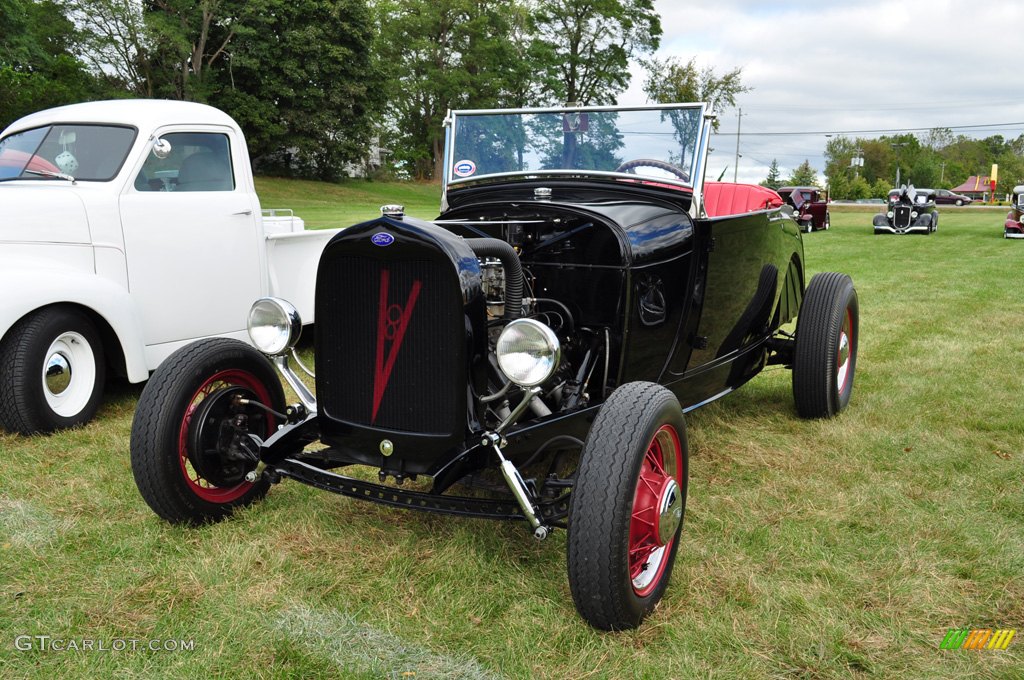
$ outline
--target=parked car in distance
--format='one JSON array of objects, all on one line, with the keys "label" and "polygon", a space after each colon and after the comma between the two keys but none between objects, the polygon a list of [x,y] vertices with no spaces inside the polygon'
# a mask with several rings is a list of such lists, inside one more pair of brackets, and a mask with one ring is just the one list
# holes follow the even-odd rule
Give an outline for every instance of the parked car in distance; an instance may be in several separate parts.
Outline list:
[{"label": "parked car in distance", "polygon": [[970,197],[965,195],[957,194],[949,190],[943,189],[937,189],[934,193],[934,199],[936,204],[945,205],[955,205],[957,206],[968,205],[974,200]]},{"label": "parked car in distance", "polygon": [[778,193],[794,210],[794,216],[803,231],[807,233],[818,230],[826,230],[830,228],[830,218],[827,194],[817,187],[811,186],[787,186],[779,188]]},{"label": "parked car in distance", "polygon": [[937,230],[939,214],[933,199],[934,189],[916,189],[910,184],[889,192],[887,211],[873,216],[874,234],[890,233],[894,234],[921,233],[928,235]]},{"label": "parked car in distance", "polygon": [[1012,208],[1008,213],[1004,225],[1004,238],[1020,239],[1024,239],[1024,225],[1022,225],[1022,219],[1024,219],[1024,185],[1018,185],[1014,187],[1012,196],[1013,204]]},{"label": "parked car in distance", "polygon": [[[300,381],[287,358],[301,327],[295,307],[280,298],[260,298],[250,309],[250,337],[263,354],[234,339],[206,339],[177,351],[158,370],[141,395],[131,433],[131,465],[141,495],[157,515],[173,523],[199,524],[220,519],[264,496],[271,484],[287,478],[360,500],[437,513],[522,521],[537,540],[565,527],[570,591],[580,616],[599,629],[618,630],[637,626],[664,594],[681,540],[689,467],[684,413],[731,393],[771,364],[791,368],[797,414],[814,419],[835,416],[850,402],[859,343],[857,294],[848,275],[817,273],[807,285],[802,234],[775,191],[754,185],[704,182],[712,116],[705,104],[677,104],[638,109],[590,108],[453,111],[447,119],[441,216],[432,223],[406,216],[400,206],[385,206],[380,218],[344,229],[329,242],[320,260],[316,279],[315,394]],[[275,367],[300,400],[287,406]],[[370,469],[379,482],[347,473],[351,465]]]},{"label": "parked car in distance", "polygon": [[219,336],[248,340],[245,309],[255,296],[286,295],[312,319],[313,275],[321,249],[336,231],[305,231],[303,221],[287,211],[262,211],[255,190],[244,137],[236,122],[218,109],[194,103],[147,100],[120,100],[73,105],[39,112],[13,122],[0,136],[0,287],[6,292],[0,300],[0,427],[18,433],[48,432],[90,421],[99,406],[108,371],[140,383],[174,350],[202,337]]}]

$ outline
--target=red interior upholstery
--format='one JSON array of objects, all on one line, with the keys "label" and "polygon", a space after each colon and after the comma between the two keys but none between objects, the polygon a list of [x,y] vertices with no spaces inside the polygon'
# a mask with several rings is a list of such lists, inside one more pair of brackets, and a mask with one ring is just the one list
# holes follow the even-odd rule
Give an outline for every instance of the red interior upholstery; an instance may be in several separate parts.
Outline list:
[{"label": "red interior upholstery", "polygon": [[740,214],[783,206],[783,198],[774,190],[758,185],[722,182],[704,182],[703,195],[706,213],[710,217],[715,217]]}]

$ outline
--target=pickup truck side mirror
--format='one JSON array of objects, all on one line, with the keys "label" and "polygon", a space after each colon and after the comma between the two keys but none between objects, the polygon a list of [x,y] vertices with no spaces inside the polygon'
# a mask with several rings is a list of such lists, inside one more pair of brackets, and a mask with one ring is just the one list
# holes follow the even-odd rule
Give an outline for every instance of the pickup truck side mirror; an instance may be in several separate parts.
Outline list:
[{"label": "pickup truck side mirror", "polygon": [[158,138],[155,142],[153,146],[152,152],[155,157],[162,160],[167,158],[170,154],[172,150],[171,144],[166,140],[162,138]]}]

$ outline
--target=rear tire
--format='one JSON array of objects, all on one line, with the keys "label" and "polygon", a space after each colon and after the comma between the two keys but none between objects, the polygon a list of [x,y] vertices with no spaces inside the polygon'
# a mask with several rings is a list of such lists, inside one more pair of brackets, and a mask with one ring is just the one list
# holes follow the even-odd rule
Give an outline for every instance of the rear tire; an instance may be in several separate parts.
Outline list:
[{"label": "rear tire", "polygon": [[683,522],[688,474],[688,457],[686,431],[682,411],[674,395],[662,386],[636,381],[618,387],[600,409],[585,444],[570,502],[567,564],[570,589],[579,614],[589,625],[602,630],[622,630],[636,627],[659,603],[670,579]]},{"label": "rear tire", "polygon": [[72,307],[54,306],[37,311],[17,322],[0,343],[0,424],[7,430],[25,435],[54,432],[86,423],[94,417],[100,405],[105,379],[105,366],[103,346],[95,325],[85,313]]},{"label": "rear tire", "polygon": [[277,429],[278,418],[254,406],[231,407],[229,397],[236,394],[259,402],[279,412],[285,409],[284,393],[274,368],[258,351],[240,341],[220,338],[199,341],[178,350],[164,361],[143,390],[133,420],[130,449],[132,471],[141,495],[157,515],[172,523],[197,525],[226,518],[237,507],[248,505],[266,495],[270,483],[262,478],[253,483],[244,480],[245,473],[255,468],[256,462],[227,460],[222,454],[223,441],[218,435],[221,425],[240,412],[247,416],[250,431],[264,440]]},{"label": "rear tire", "polygon": [[859,338],[859,310],[857,294],[849,275],[829,272],[815,275],[808,286],[801,307],[797,323],[793,370],[793,391],[798,414],[805,418],[823,418],[835,416],[848,405],[853,389]]}]

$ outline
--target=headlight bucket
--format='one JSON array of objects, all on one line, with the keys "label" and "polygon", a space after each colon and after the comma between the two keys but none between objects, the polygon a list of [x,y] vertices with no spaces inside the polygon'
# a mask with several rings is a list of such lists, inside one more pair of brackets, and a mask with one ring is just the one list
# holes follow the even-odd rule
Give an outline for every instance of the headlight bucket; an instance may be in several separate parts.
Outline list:
[{"label": "headlight bucket", "polygon": [[533,319],[517,319],[506,325],[499,336],[496,347],[497,361],[502,372],[514,383],[523,387],[532,387],[542,384],[552,376],[558,368],[561,352],[560,343],[554,331],[544,324]]},{"label": "headlight bucket", "polygon": [[274,297],[265,297],[256,301],[250,309],[247,326],[250,339],[257,349],[268,356],[281,356],[293,348],[301,336],[302,324],[300,316],[296,308],[286,300]]}]

